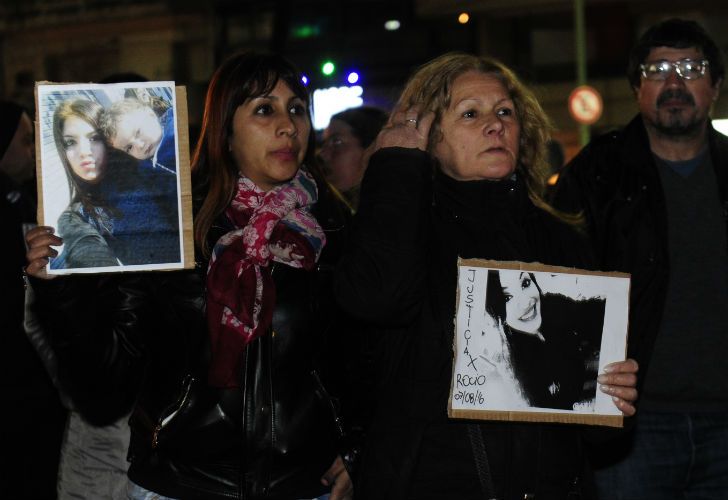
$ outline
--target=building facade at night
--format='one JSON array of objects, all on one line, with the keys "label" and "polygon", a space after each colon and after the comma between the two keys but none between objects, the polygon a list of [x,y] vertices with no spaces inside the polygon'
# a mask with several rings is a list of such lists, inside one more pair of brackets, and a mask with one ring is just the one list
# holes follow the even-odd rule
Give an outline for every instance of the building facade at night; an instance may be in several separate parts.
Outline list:
[{"label": "building facade at night", "polygon": [[[351,71],[359,73],[365,103],[389,108],[407,77],[421,63],[444,52],[458,50],[495,56],[516,70],[535,90],[556,127],[555,136],[566,148],[567,159],[579,149],[577,127],[567,110],[567,97],[576,84],[573,0],[391,0],[266,0],[4,0],[0,6],[0,94],[32,106],[34,81],[93,82],[113,73],[133,71],[153,80],[172,80],[187,87],[190,125],[199,123],[207,80],[222,58],[235,51],[251,48],[279,51],[294,60],[308,76],[313,89],[348,85],[346,78]],[[646,26],[669,16],[688,17],[702,23],[726,52],[728,41],[728,4],[720,0],[697,0],[689,2],[585,0],[587,82],[601,93],[605,111],[591,129],[596,133],[625,124],[637,110],[625,76],[628,49]],[[713,118],[728,118],[728,98],[722,97],[715,106]],[[335,63],[335,71],[324,76],[320,69],[325,60]],[[387,21],[398,21],[399,29],[386,30]],[[467,22],[462,23],[461,13],[468,13]]]}]

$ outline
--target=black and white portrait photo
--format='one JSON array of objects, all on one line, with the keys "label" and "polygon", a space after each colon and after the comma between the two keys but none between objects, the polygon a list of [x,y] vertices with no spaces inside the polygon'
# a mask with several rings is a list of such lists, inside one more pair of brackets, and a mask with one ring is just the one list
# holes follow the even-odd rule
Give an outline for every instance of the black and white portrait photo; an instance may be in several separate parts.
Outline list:
[{"label": "black and white portrait photo", "polygon": [[180,155],[174,82],[136,82],[113,84],[37,84],[37,128],[40,145],[38,159],[42,212],[39,217],[44,225],[52,226],[64,242],[57,257],[50,259],[48,274],[64,274],[76,272],[111,272],[133,270],[175,269],[184,267],[182,181],[189,172],[188,155]]},{"label": "black and white portrait photo", "polygon": [[625,359],[629,279],[623,276],[580,274],[575,270],[517,263],[489,263],[490,267],[481,267],[485,261],[463,261],[460,267],[455,342],[455,357],[451,394],[451,414],[456,417],[460,410],[473,418],[473,412],[484,411],[475,418],[503,418],[506,411],[509,419],[517,419],[520,411],[524,420],[536,420],[596,423],[599,415],[620,415],[608,397],[596,389],[599,369],[610,362]]}]

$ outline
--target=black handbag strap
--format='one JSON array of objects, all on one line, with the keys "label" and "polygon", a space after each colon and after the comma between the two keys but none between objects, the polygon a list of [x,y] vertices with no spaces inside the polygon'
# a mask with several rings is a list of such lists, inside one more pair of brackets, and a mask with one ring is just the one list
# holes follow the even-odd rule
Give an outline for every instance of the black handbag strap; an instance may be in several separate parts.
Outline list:
[{"label": "black handbag strap", "polygon": [[487,500],[497,500],[496,498],[484,441],[481,429],[478,424],[468,424],[467,427],[478,475],[482,490]]}]

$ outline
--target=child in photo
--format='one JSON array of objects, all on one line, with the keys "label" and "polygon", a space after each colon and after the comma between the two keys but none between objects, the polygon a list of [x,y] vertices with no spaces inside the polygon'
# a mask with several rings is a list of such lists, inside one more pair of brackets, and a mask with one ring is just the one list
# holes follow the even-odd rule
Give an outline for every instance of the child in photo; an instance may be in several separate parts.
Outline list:
[{"label": "child in photo", "polygon": [[168,107],[158,115],[152,105],[136,97],[127,97],[113,103],[106,114],[103,126],[104,132],[111,146],[132,156],[140,161],[140,166],[145,167],[159,168],[176,174],[175,130],[174,125],[173,107]]}]

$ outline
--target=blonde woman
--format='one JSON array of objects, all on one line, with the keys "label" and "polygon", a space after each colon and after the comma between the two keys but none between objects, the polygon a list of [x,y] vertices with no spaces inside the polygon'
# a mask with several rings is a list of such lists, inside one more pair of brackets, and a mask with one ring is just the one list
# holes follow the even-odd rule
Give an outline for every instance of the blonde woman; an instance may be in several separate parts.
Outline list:
[{"label": "blonde woman", "polygon": [[[342,305],[351,313],[385,329],[379,407],[372,424],[357,487],[358,498],[395,499],[544,499],[587,498],[590,487],[585,465],[581,428],[575,426],[507,423],[473,423],[449,420],[446,412],[451,373],[457,257],[529,261],[584,267],[592,263],[577,230],[580,218],[556,212],[543,201],[549,121],[531,92],[503,64],[488,58],[456,53],[439,57],[417,70],[403,90],[398,107],[379,136],[363,181],[353,248],[338,268],[336,291]],[[612,396],[617,407],[627,416],[634,413],[636,363],[631,360],[614,364],[599,379],[601,390]]]}]

